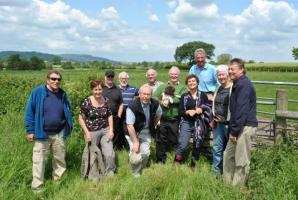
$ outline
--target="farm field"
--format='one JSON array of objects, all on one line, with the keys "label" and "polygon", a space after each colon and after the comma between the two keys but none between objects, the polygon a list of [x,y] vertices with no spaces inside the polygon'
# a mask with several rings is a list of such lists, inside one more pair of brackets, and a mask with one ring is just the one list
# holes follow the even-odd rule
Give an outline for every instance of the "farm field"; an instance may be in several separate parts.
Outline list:
[{"label": "farm field", "polygon": [[[1,129],[0,152],[0,199],[115,199],[119,200],[134,199],[186,199],[298,199],[298,193],[298,151],[292,146],[279,146],[273,147],[259,146],[253,155],[250,177],[246,188],[234,188],[223,183],[221,177],[213,175],[210,171],[211,166],[209,161],[203,158],[198,163],[196,172],[192,172],[188,162],[176,168],[172,166],[173,155],[169,155],[168,162],[164,165],[154,164],[155,150],[153,144],[150,167],[144,171],[144,175],[139,178],[133,178],[127,161],[128,153],[124,151],[117,151],[117,172],[114,177],[110,177],[99,183],[85,181],[80,178],[80,171],[81,157],[84,145],[83,136],[77,121],[79,106],[84,97],[89,96],[89,81],[96,78],[102,79],[105,71],[89,70],[72,70],[68,71],[62,71],[63,77],[62,87],[66,90],[70,98],[75,125],[73,133],[67,141],[67,159],[68,171],[60,182],[51,181],[51,165],[49,161],[46,171],[45,192],[34,196],[30,188],[31,178],[31,168],[32,144],[25,140],[24,115],[24,108],[31,89],[45,82],[46,71],[33,72],[0,71],[0,125]],[[297,73],[259,72],[248,71],[248,76],[252,80],[298,82]],[[255,85],[258,96],[275,98],[275,89],[287,89],[289,93],[289,99],[298,99],[298,87],[286,86]],[[130,76],[129,82],[137,86],[141,85],[146,81],[144,69],[126,70]],[[167,71],[163,70],[158,71],[159,80],[167,81]],[[258,109],[273,112],[273,107],[267,106],[258,106]],[[298,104],[289,104],[289,110],[298,110]],[[181,83],[185,78],[188,71],[182,71]],[[117,74],[121,71],[116,69]]]}]

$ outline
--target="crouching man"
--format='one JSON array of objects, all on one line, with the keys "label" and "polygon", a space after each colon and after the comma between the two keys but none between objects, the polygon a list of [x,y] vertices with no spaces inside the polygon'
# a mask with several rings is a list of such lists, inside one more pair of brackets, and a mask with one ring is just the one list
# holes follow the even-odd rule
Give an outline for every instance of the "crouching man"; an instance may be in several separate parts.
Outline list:
[{"label": "crouching man", "polygon": [[62,76],[58,70],[48,72],[46,84],[39,86],[32,91],[26,108],[26,120],[27,140],[34,143],[33,150],[33,154],[32,158],[33,162],[32,172],[33,178],[31,186],[33,191],[37,192],[41,191],[44,181],[45,164],[49,153],[51,149],[53,155],[52,162],[53,171],[52,175],[54,180],[60,179],[66,170],[65,153],[65,147],[64,140],[71,132],[73,126],[69,101],[65,92],[60,87]]},{"label": "crouching man", "polygon": [[129,135],[128,137],[126,134],[126,138],[129,144],[130,148],[129,161],[132,168],[133,175],[136,177],[140,176],[142,169],[146,167],[150,154],[151,135],[155,133],[155,128],[158,121],[159,121],[162,114],[162,110],[157,101],[151,98],[152,94],[152,89],[147,85],[143,85],[139,91],[139,98],[135,99],[128,107],[126,111],[126,122]]}]

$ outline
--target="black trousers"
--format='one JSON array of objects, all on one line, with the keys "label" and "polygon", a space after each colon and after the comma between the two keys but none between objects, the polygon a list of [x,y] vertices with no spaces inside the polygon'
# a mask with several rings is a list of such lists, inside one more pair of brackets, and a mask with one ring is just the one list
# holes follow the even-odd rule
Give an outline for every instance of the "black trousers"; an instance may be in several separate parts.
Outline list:
[{"label": "black trousers", "polygon": [[124,117],[119,118],[118,116],[113,116],[113,122],[114,132],[114,136],[113,140],[114,148],[119,149],[124,149],[129,150],[129,146],[127,141],[125,137],[126,132],[127,128],[125,126],[124,128],[125,121],[126,120],[122,118]]},{"label": "black trousers", "polygon": [[170,120],[172,121],[162,119],[159,128],[157,129],[156,142],[156,162],[160,162],[165,163],[166,161],[166,152],[170,151],[175,150],[178,144],[178,132],[179,120]]}]

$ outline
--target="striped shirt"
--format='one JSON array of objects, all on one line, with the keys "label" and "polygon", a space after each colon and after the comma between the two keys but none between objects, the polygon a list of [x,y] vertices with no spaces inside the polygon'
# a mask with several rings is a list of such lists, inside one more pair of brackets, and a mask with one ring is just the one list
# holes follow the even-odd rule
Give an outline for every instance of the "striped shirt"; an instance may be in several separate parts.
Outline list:
[{"label": "striped shirt", "polygon": [[139,89],[136,87],[129,84],[128,83],[126,87],[122,87],[120,84],[119,87],[120,88],[123,100],[123,105],[124,103],[125,108],[130,104],[135,96],[138,96]]}]

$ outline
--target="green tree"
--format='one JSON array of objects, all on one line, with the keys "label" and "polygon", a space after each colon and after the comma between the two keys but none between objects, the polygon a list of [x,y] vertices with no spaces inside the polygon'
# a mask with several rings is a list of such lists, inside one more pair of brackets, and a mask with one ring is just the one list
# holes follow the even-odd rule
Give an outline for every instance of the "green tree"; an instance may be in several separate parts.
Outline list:
[{"label": "green tree", "polygon": [[194,58],[194,54],[195,50],[199,48],[203,48],[205,50],[206,54],[206,58],[211,59],[212,56],[214,56],[214,52],[215,48],[213,44],[206,43],[201,41],[194,41],[192,42],[184,43],[182,46],[178,46],[176,49],[174,57],[176,61],[180,64],[181,63],[186,62],[190,65],[194,63],[195,63]]},{"label": "green tree", "polygon": [[16,54],[17,55],[12,55],[8,57],[7,62],[7,69],[11,70],[15,70],[19,68],[20,65],[21,67],[21,61],[22,61],[20,57],[20,55]]},{"label": "green tree", "polygon": [[61,66],[63,69],[74,69],[74,68],[71,62],[63,62]]},{"label": "green tree", "polygon": [[292,54],[295,60],[298,60],[298,48],[293,47],[292,52]]},{"label": "green tree", "polygon": [[2,62],[0,62],[0,70],[3,70],[4,68],[4,63]]},{"label": "green tree", "polygon": [[30,58],[30,69],[34,70],[38,70],[45,69],[46,67],[44,60],[41,59],[36,56],[34,56]]},{"label": "green tree", "polygon": [[51,63],[54,65],[61,65],[61,60],[62,60],[60,56],[55,56],[51,59]]},{"label": "green tree", "polygon": [[232,55],[227,53],[223,53],[225,54],[220,54],[217,58],[217,64],[228,64],[231,59],[232,59]]}]

